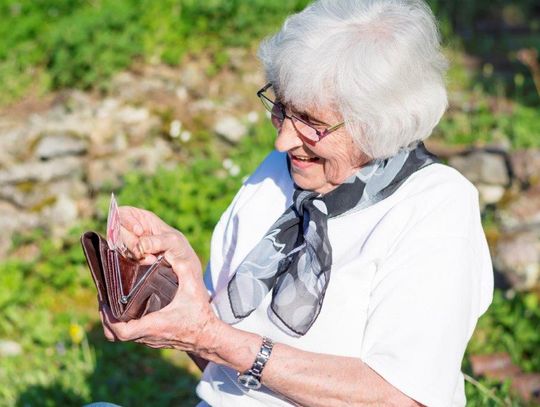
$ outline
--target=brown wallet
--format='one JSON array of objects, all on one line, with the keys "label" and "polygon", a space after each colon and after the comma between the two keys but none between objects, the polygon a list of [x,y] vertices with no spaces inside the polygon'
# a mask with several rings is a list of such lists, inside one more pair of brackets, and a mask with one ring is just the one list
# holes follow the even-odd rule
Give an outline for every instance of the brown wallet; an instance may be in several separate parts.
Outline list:
[{"label": "brown wallet", "polygon": [[99,301],[108,305],[116,319],[124,322],[133,319],[138,319],[147,314],[159,310],[169,304],[176,293],[178,286],[177,276],[171,268],[162,261],[151,265],[142,265],[132,259],[125,257],[116,250],[111,250],[103,237],[95,232],[90,231],[83,234],[81,238],[82,247],[95,284],[97,289]]}]

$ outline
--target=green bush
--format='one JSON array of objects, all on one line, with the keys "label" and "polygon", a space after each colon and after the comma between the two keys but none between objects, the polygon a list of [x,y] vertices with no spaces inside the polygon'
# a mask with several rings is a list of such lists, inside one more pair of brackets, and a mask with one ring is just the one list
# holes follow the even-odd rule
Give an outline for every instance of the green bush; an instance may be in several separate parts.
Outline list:
[{"label": "green bush", "polygon": [[137,24],[132,23],[138,19],[138,11],[130,2],[110,0],[101,2],[101,8],[83,8],[55,25],[49,33],[46,45],[48,54],[47,67],[52,79],[52,85],[56,88],[74,86],[85,88],[95,87],[106,82],[112,74],[131,65],[133,57],[142,53],[141,44],[141,31]]},{"label": "green bush", "polygon": [[0,3],[0,14],[3,20],[0,32],[0,103],[6,103],[22,96],[31,86],[35,86],[37,75],[43,91],[51,87],[104,88],[112,74],[129,66],[135,57],[177,65],[185,53],[195,54],[203,52],[215,56],[218,67],[227,61],[223,57],[223,49],[230,46],[249,46],[262,36],[274,30],[289,13],[302,9],[309,2],[305,0],[288,1],[284,5],[282,0],[256,0],[248,2],[235,0],[215,0],[202,2],[193,0],[166,0],[158,2],[151,0],[99,0],[91,2],[85,0],[69,1],[44,0],[33,2],[21,2],[9,0]]}]

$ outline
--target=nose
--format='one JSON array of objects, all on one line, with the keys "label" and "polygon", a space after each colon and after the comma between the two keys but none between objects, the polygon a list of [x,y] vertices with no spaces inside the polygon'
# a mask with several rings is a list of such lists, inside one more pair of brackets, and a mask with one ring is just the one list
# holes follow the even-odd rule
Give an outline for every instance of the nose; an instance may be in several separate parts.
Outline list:
[{"label": "nose", "polygon": [[299,136],[290,119],[285,119],[281,127],[277,129],[278,133],[277,137],[275,141],[275,146],[276,150],[282,152],[286,152],[294,148],[301,146],[303,143],[302,139]]}]

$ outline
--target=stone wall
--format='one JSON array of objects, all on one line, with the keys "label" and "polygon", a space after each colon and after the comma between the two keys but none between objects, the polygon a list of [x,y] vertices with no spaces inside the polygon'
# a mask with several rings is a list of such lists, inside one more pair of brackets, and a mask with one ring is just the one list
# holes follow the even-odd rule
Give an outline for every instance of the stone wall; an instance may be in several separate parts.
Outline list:
[{"label": "stone wall", "polygon": [[[234,144],[247,133],[247,125],[258,121],[261,110],[254,93],[264,81],[251,56],[241,50],[232,54],[231,68],[211,80],[204,75],[205,61],[192,61],[177,70],[161,66],[145,66],[118,75],[113,81],[106,97],[75,91],[66,91],[55,96],[44,109],[15,115],[8,112],[0,115],[0,227],[3,232],[0,237],[0,258],[6,254],[14,233],[40,227],[59,235],[79,219],[95,216],[94,198],[100,190],[119,187],[123,174],[136,169],[151,174],[161,165],[174,164],[185,156],[184,146],[189,144],[193,130],[202,127],[211,131],[229,144]],[[448,146],[429,140],[428,147],[447,161],[477,186],[484,215],[489,218],[486,229],[496,269],[508,284],[518,289],[531,289],[540,282],[540,150],[510,151],[506,146],[485,146],[473,148],[458,146]]]}]

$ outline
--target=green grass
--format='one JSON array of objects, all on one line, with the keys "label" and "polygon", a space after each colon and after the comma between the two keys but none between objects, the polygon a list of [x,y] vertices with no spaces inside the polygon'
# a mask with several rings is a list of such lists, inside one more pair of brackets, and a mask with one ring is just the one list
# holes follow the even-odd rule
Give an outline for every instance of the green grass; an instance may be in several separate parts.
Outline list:
[{"label": "green grass", "polygon": [[[97,315],[95,293],[78,241],[81,231],[88,229],[104,230],[108,195],[104,192],[99,205],[103,215],[72,230],[64,239],[52,240],[37,232],[29,236],[18,236],[15,243],[18,248],[32,243],[39,245],[40,255],[33,261],[8,260],[0,264],[0,338],[15,340],[23,346],[23,355],[2,360],[0,371],[0,406],[30,405],[34,406],[79,405],[92,401],[105,400],[128,406],[149,405],[195,405],[194,390],[198,375],[181,352],[147,349],[140,345],[129,343],[109,343],[104,339]],[[208,259],[210,234],[214,225],[240,185],[245,174],[249,174],[271,149],[273,129],[266,123],[250,130],[252,135],[226,155],[242,170],[237,176],[231,176],[223,166],[224,154],[210,148],[199,150],[188,162],[171,169],[161,169],[155,176],[129,175],[118,197],[121,204],[133,204],[153,210],[171,224],[185,232],[204,262]],[[540,371],[540,354],[536,351],[540,346],[540,308],[538,297],[532,294],[518,294],[508,301],[501,292],[497,292],[492,307],[480,321],[467,354],[506,351],[524,371]],[[480,379],[480,386],[467,383],[466,388],[470,406],[498,405],[480,388],[485,385],[498,399],[507,400],[514,406],[525,405],[509,393],[508,386]],[[464,363],[464,371],[471,374],[467,357]],[[204,136],[195,134],[193,142]]]},{"label": "green grass", "polygon": [[[92,401],[105,400],[124,405],[194,405],[197,374],[180,352],[153,350],[134,344],[112,344],[105,341],[97,318],[95,292],[78,240],[82,231],[89,229],[104,230],[109,191],[101,191],[98,203],[101,213],[96,219],[80,224],[62,239],[49,239],[40,231],[15,238],[14,248],[36,245],[40,251],[37,259],[24,261],[13,258],[0,263],[0,339],[11,339],[23,345],[23,355],[3,359],[0,368],[0,406],[38,406],[79,405]],[[308,0],[211,0],[202,2],[193,0],[52,0],[27,1],[0,0],[0,105],[14,101],[33,91],[44,93],[54,89],[69,87],[106,89],[109,77],[138,60],[178,64],[186,54],[204,53],[211,56],[214,65],[210,71],[217,72],[228,63],[227,47],[250,47],[262,37],[276,29],[288,13],[303,8]],[[265,123],[250,129],[250,134],[238,147],[225,151],[210,142],[211,136],[206,130],[194,129],[192,140],[181,147],[189,153],[189,159],[173,168],[163,168],[150,177],[135,173],[127,175],[118,196],[120,203],[144,207],[157,213],[167,222],[184,232],[204,262],[208,260],[211,231],[243,180],[271,149],[273,129]],[[430,0],[442,20],[442,29],[455,62],[448,76],[452,90],[462,96],[437,128],[436,135],[451,143],[487,142],[508,139],[514,148],[540,147],[539,99],[528,73],[514,64],[512,76],[504,78],[486,64],[478,70],[466,69],[460,57],[466,50],[489,51],[489,41],[480,37],[474,45],[452,35],[454,29],[451,20],[457,16],[463,21],[476,21],[489,5],[501,6],[503,0],[471,2],[461,8],[450,2]],[[540,371],[540,306],[536,294],[517,294],[511,299],[498,292],[490,309],[480,322],[466,354],[506,351],[524,372]],[[509,405],[525,405],[510,394],[508,386],[479,378],[479,384],[465,384],[470,406],[498,405],[482,386]],[[240,167],[240,173],[232,176],[222,163],[227,157]],[[494,99],[507,101],[511,109],[497,109]],[[466,356],[462,369],[470,375],[470,364]],[[534,3],[521,0],[524,11]]]},{"label": "green grass", "polygon": [[253,0],[248,2],[237,0],[212,0],[203,2],[192,0],[165,0],[157,2],[152,0],[52,0],[26,1],[2,0],[0,4],[1,25],[0,32],[0,105],[15,101],[31,90],[43,93],[49,90],[68,87],[104,89],[113,74],[127,67],[137,58],[147,61],[160,62],[177,65],[186,53],[195,54],[203,53],[212,56],[215,72],[228,61],[225,49],[229,47],[249,47],[260,38],[276,29],[289,13],[300,10],[307,4],[308,0]]}]

